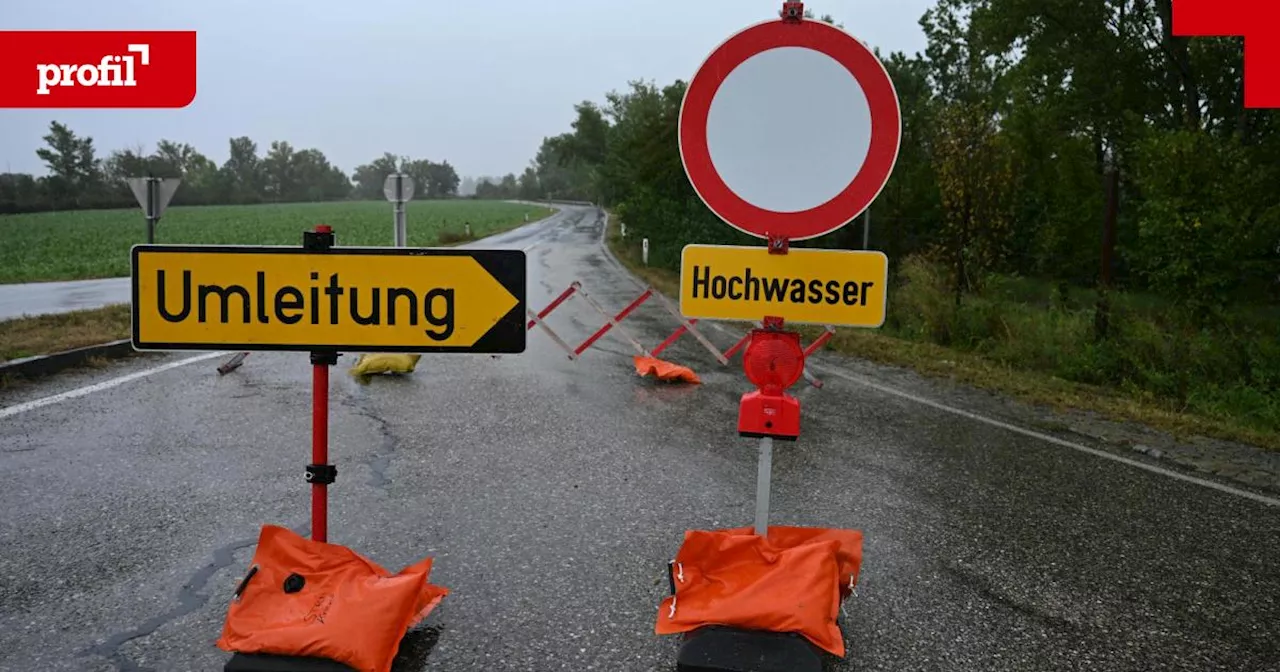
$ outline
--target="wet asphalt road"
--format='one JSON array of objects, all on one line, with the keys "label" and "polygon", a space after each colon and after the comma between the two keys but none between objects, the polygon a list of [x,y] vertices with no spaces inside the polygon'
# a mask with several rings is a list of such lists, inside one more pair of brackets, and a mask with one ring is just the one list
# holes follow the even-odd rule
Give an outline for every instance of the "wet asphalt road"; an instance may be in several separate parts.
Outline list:
[{"label": "wet asphalt road", "polygon": [[[625,341],[609,335],[574,363],[535,329],[523,356],[425,356],[412,376],[360,384],[345,373],[355,357],[345,355],[333,373],[331,454],[340,471],[330,496],[330,541],[351,547],[394,570],[429,555],[437,558],[431,580],[452,590],[424,628],[406,639],[396,670],[671,670],[678,641],[652,634],[658,605],[666,590],[665,566],[686,531],[752,523],[756,442],[734,435],[737,398],[748,387],[737,366],[720,367],[688,337],[664,356],[699,370],[704,386],[671,388],[635,377]],[[846,659],[829,665],[835,670],[1279,670],[1280,653],[1280,507],[1168,478],[951,414],[858,384],[873,371],[826,354],[818,358],[827,386],[795,388],[804,406],[804,434],[796,445],[779,444],[774,458],[773,523],[858,528],[867,536],[859,591],[845,606]],[[0,419],[0,670],[219,670],[228,656],[214,646],[232,592],[263,522],[306,529],[309,501],[301,470],[309,458],[309,368],[306,355],[258,353],[228,377],[217,377],[213,358]],[[601,303],[616,311],[640,291],[600,252],[600,220],[594,210],[566,208],[564,214],[482,244],[528,250],[530,305],[540,307],[576,278]],[[186,353],[143,358],[0,392],[0,405],[7,407],[193,356]],[[578,343],[602,320],[577,299],[553,313],[548,322],[569,341]],[[675,326],[656,303],[623,324],[651,346]],[[734,337],[711,329],[707,335],[725,348]]]},{"label": "wet asphalt road", "polygon": [[112,304],[126,304],[131,302],[130,278],[106,278],[102,279],[0,285],[0,320],[97,308]]}]

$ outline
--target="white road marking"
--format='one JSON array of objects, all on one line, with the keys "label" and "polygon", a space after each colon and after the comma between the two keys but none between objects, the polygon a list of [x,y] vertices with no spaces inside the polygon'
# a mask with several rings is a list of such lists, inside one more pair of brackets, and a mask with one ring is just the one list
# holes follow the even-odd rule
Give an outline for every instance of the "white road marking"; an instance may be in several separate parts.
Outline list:
[{"label": "white road marking", "polygon": [[906,392],[872,382],[836,369],[814,366],[821,371],[876,390],[972,420],[1026,436],[1169,477],[1256,501],[1271,506],[1280,506],[1280,500],[1168,469],[1093,448],[960,409]]},{"label": "white road marking", "polygon": [[545,241],[539,240],[535,242],[523,248],[522,247],[522,252],[527,252],[533,248],[539,245]]},{"label": "white road marking", "polygon": [[227,353],[213,352],[173,362],[80,388],[58,394],[11,406],[0,408],[0,419],[9,417],[40,408],[97,392],[109,389],[146,377],[183,366],[223,356]]},{"label": "white road marking", "polygon": [[[1046,434],[1007,423],[873,382],[864,378],[830,367],[810,364],[814,369],[884,393],[902,398],[971,420],[1113,461],[1179,480],[1259,502],[1266,505],[1280,507],[1280,499],[1274,498],[1143,462],[1079,444]],[[735,332],[716,323],[710,325],[727,335]]]}]

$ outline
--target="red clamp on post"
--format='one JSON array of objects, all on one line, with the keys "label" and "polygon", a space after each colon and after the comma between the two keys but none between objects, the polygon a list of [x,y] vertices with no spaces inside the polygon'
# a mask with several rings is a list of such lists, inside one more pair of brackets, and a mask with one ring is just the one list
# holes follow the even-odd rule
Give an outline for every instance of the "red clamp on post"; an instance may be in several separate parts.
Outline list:
[{"label": "red clamp on post", "polygon": [[785,237],[780,237],[770,234],[767,239],[768,249],[769,254],[787,254],[789,251],[789,238]]},{"label": "red clamp on post", "polygon": [[799,23],[803,21],[804,17],[804,3],[799,1],[792,1],[788,0],[783,2],[782,19],[785,23]]}]

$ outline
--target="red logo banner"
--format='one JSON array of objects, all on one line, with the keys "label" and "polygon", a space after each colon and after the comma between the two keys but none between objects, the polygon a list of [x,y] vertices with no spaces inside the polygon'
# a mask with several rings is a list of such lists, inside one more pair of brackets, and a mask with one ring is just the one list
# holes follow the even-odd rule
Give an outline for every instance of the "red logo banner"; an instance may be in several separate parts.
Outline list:
[{"label": "red logo banner", "polygon": [[1280,3],[1275,0],[1172,0],[1173,22],[1173,34],[1179,36],[1244,36],[1244,70],[1245,108],[1280,108],[1280,12]]},{"label": "red logo banner", "polygon": [[0,31],[0,108],[182,108],[190,104],[196,95],[197,79],[196,31]]}]

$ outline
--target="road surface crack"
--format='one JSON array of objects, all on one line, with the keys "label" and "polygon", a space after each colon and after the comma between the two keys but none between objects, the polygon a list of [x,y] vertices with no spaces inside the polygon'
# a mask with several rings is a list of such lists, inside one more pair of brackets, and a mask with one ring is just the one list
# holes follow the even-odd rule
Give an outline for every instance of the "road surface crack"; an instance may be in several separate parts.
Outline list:
[{"label": "road surface crack", "polygon": [[392,480],[386,475],[392,459],[397,451],[398,442],[391,429],[390,423],[373,412],[357,401],[350,398],[343,398],[339,403],[357,415],[370,421],[374,424],[381,441],[381,449],[374,452],[372,456],[363,462],[369,466],[371,472],[369,484],[373,487],[385,492]]},{"label": "road surface crack", "polygon": [[[214,550],[212,560],[194,573],[178,593],[178,605],[162,614],[146,621],[134,629],[112,635],[105,640],[80,652],[81,656],[101,656],[112,662],[120,672],[157,672],[152,668],[143,667],[131,660],[120,650],[125,644],[152,634],[162,627],[196,611],[205,606],[210,598],[209,594],[201,592],[209,581],[218,571],[232,565],[236,552],[256,544],[257,537],[245,540],[237,540]],[[309,534],[309,525],[300,530],[294,530],[302,534]]]}]

